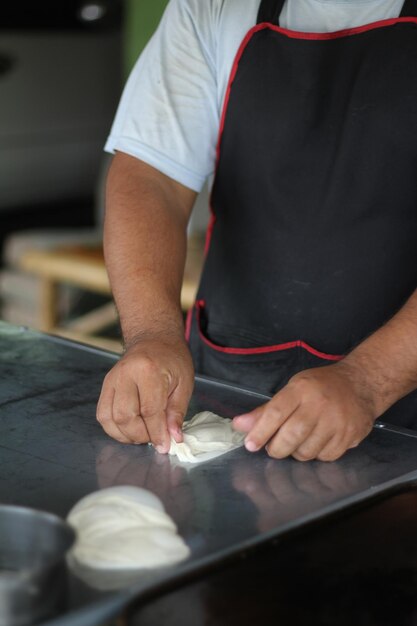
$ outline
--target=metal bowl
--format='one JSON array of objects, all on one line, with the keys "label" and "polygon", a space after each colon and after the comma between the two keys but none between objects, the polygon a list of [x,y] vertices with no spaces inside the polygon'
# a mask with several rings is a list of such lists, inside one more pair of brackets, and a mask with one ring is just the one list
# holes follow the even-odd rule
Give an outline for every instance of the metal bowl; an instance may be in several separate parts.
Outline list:
[{"label": "metal bowl", "polygon": [[65,599],[66,581],[65,556],[75,539],[75,533],[67,523],[55,515],[24,507],[0,505],[0,626],[22,626],[35,623],[57,612]]}]

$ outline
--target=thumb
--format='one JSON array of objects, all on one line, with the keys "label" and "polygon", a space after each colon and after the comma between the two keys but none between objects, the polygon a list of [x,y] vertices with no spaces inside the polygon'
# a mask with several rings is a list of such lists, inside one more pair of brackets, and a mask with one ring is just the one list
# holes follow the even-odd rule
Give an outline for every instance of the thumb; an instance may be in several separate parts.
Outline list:
[{"label": "thumb", "polygon": [[177,443],[181,443],[183,439],[182,427],[188,406],[189,399],[185,393],[178,387],[169,398],[166,411],[168,431]]},{"label": "thumb", "polygon": [[252,429],[263,413],[264,405],[256,408],[253,411],[235,416],[232,423],[234,429],[241,432],[248,432],[252,430]]}]

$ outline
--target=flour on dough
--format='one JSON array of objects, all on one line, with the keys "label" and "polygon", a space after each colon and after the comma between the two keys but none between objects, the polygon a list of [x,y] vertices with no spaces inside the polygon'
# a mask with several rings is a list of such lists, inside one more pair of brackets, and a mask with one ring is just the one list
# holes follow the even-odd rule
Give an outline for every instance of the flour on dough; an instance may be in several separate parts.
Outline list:
[{"label": "flour on dough", "polygon": [[178,533],[175,523],[165,511],[162,502],[152,493],[144,489],[128,486],[117,486],[94,492],[81,499],[72,509],[68,515],[67,520],[77,533],[77,541],[71,552],[71,558],[90,568],[110,570],[149,569],[172,565],[185,559],[190,555],[190,550]]},{"label": "flour on dough", "polygon": [[205,411],[195,415],[191,420],[184,422],[183,427],[183,443],[177,443],[172,437],[169,454],[177,457],[179,461],[189,463],[199,463],[210,460],[243,445],[245,435],[234,430],[232,426],[232,420],[227,418],[223,418],[209,411]]}]

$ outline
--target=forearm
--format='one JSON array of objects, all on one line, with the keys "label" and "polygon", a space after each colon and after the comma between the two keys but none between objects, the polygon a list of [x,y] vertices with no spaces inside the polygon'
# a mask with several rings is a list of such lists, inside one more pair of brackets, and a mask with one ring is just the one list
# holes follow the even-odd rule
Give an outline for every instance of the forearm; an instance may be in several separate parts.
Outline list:
[{"label": "forearm", "polygon": [[388,322],[360,344],[346,357],[342,363],[353,368],[361,376],[364,393],[368,391],[372,394],[376,415],[379,416],[400,398],[417,388],[417,290],[396,315]]},{"label": "forearm", "polygon": [[106,194],[106,214],[104,232],[104,252],[112,290],[119,314],[123,334],[127,347],[139,337],[148,333],[175,334],[182,333],[183,325],[180,298],[186,252],[186,231],[189,215],[196,195],[140,161],[119,152],[114,159],[108,175]]}]

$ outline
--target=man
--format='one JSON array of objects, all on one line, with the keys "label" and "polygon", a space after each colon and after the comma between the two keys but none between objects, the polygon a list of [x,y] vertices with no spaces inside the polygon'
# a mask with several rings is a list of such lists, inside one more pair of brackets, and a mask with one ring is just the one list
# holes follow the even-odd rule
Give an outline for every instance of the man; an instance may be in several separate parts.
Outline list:
[{"label": "man", "polygon": [[[109,175],[105,235],[106,260],[126,344],[126,353],[104,380],[97,417],[109,435],[125,443],[153,442],[161,453],[168,451],[170,436],[181,441],[181,426],[193,386],[193,358],[196,371],[275,394],[270,402],[235,420],[235,427],[247,433],[245,444],[250,452],[265,447],[272,457],[332,461],[357,444],[370,432],[374,421],[392,407],[384,419],[408,426],[417,425],[417,335],[417,0],[353,0],[343,3],[333,0],[171,0],[157,33],[141,57],[127,84],[106,149],[116,152]],[[207,240],[207,257],[196,305],[188,320],[189,347],[185,340],[179,299],[185,255],[187,223],[196,194],[213,172],[212,217]]]}]

